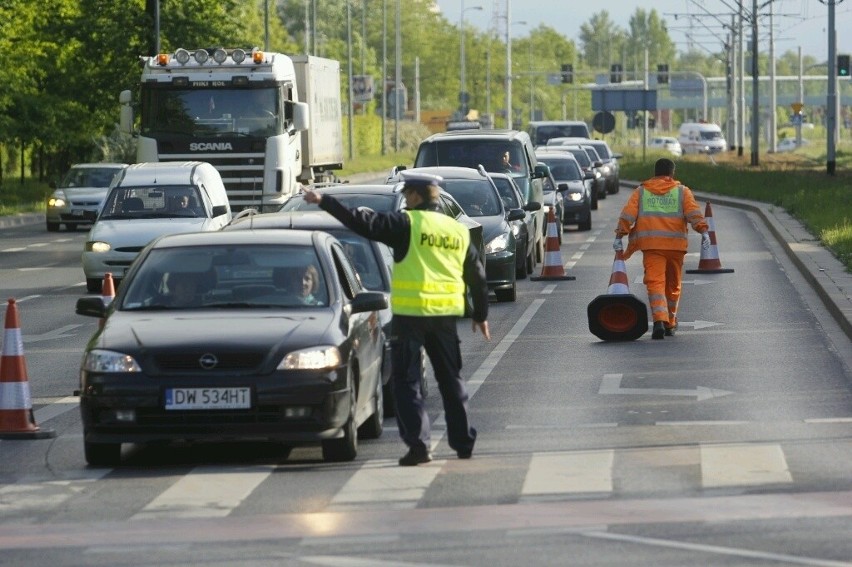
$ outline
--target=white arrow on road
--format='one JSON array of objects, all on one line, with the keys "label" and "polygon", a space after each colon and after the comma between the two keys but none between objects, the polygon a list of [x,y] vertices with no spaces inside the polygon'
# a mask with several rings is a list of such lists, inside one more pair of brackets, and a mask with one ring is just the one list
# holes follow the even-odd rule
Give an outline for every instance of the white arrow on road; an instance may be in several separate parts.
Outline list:
[{"label": "white arrow on road", "polygon": [[70,337],[74,335],[71,331],[83,326],[82,324],[74,324],[72,325],[67,325],[39,335],[23,335],[21,340],[25,343],[39,342],[44,341]]},{"label": "white arrow on road", "polygon": [[621,383],[624,374],[605,374],[602,379],[599,394],[606,395],[646,395],[669,396],[687,396],[696,397],[698,401],[721,397],[732,394],[734,392],[717,389],[713,389],[700,386],[692,390],[682,389],[648,388],[622,388]]},{"label": "white arrow on road", "polygon": [[[677,321],[678,328],[685,327],[691,327],[698,330],[715,326],[723,324],[722,323],[699,320],[689,322],[691,321]],[[653,321],[649,321],[649,326],[653,326]]]},{"label": "white arrow on road", "polygon": [[[713,280],[706,280],[696,279],[694,280],[682,280],[682,285],[689,284],[698,286],[703,285],[715,283],[717,282]],[[639,284],[643,284],[643,278],[645,278],[641,275],[634,279],[634,283]]]}]

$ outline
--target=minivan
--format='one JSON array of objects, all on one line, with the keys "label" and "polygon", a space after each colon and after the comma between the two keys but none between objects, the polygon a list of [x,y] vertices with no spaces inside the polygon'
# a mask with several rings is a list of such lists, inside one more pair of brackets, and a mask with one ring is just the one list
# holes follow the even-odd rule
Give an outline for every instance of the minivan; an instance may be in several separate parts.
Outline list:
[{"label": "minivan", "polygon": [[563,120],[559,121],[532,121],[528,123],[527,131],[535,147],[546,145],[549,139],[557,137],[568,137],[591,138],[591,134],[588,126],[584,121],[572,120]]},{"label": "minivan", "polygon": [[718,153],[727,149],[727,143],[722,133],[721,129],[718,125],[709,123],[682,123],[679,130],[678,140],[684,154],[691,153]]},{"label": "minivan", "polygon": [[[544,203],[543,179],[547,174],[546,169],[539,168],[533,145],[529,136],[526,132],[516,130],[496,129],[491,130],[459,131],[436,133],[423,140],[420,144],[415,159],[414,167],[456,166],[478,169],[480,165],[488,172],[510,174],[520,189],[525,200],[525,206],[535,202]],[[534,212],[537,240],[535,248],[537,262],[543,261],[546,220],[542,208]]]},{"label": "minivan", "polygon": [[154,238],[162,235],[189,232],[217,231],[229,223],[232,217],[231,209],[222,179],[214,166],[205,161],[139,163],[128,166],[115,176],[103,205],[87,237],[82,256],[82,261],[88,292],[100,292],[105,273],[110,273],[116,283],[120,282],[140,251]]}]

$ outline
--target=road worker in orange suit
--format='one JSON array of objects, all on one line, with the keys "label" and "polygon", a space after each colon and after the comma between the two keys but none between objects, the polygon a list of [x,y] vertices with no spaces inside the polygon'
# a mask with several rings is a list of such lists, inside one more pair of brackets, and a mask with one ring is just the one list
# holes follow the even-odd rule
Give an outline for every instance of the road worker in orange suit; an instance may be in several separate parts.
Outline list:
[{"label": "road worker in orange suit", "polygon": [[701,236],[702,250],[710,249],[709,227],[691,190],[674,178],[675,165],[672,160],[664,158],[658,160],[655,165],[654,177],[645,181],[634,190],[620,214],[613,246],[615,251],[623,250],[622,237],[629,234],[628,247],[624,254],[625,260],[638,250],[643,253],[644,283],[647,288],[653,320],[652,339],[662,339],[666,336],[673,336],[677,327],[677,314],[681,291],[683,259],[688,248],[688,222]]}]

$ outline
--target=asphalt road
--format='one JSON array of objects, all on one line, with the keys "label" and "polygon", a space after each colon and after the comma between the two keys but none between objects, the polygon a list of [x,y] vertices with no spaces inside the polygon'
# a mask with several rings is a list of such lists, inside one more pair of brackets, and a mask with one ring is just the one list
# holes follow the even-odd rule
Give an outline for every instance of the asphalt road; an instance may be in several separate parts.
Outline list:
[{"label": "asphalt road", "polygon": [[[713,203],[721,262],[734,273],[686,275],[678,335],[655,342],[648,335],[629,343],[602,343],[589,332],[585,307],[606,290],[612,267],[612,228],[628,190],[600,201],[591,232],[566,231],[560,255],[573,281],[520,281],[517,303],[491,305],[492,342],[471,333],[469,321],[459,322],[473,421],[480,434],[472,461],[459,461],[446,445],[437,385],[429,389],[436,460],[423,467],[399,468],[395,461],[405,451],[389,418],[382,439],[361,443],[357,460],[344,464],[324,464],[318,447],[296,448],[287,460],[267,443],[125,448],[123,465],[114,469],[89,469],[83,460],[81,426],[73,393],[82,349],[98,322],[74,315],[74,301],[86,291],[79,259],[86,233],[46,233],[42,223],[0,229],[0,293],[18,300],[29,380],[37,421],[53,439],[0,442],[0,565],[181,565],[189,563],[356,566],[365,565],[852,565],[852,342],[833,312],[756,212]],[[631,291],[645,301],[639,256],[626,262]],[[699,237],[692,234],[685,267],[697,267]]]}]

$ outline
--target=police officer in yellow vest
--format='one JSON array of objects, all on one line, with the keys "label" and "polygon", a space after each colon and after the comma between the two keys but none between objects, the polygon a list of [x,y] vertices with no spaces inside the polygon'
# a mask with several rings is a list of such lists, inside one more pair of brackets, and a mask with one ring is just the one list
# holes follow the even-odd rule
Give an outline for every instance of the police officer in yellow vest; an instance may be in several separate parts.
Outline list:
[{"label": "police officer in yellow vest", "polygon": [[331,196],[308,190],[303,196],[307,202],[317,204],[358,234],[388,244],[394,251],[391,305],[393,315],[392,378],[397,420],[401,437],[409,450],[399,461],[400,466],[413,466],[431,461],[430,423],[421,394],[421,346],[425,348],[434,369],[444,405],[449,445],[461,459],[471,458],[477,432],[470,424],[468,413],[468,395],[460,373],[462,363],[456,324],[458,317],[464,314],[466,285],[471,291],[473,303],[472,322],[473,332],[479,329],[487,340],[491,340],[488,322],[488,293],[484,267],[476,247],[470,244],[469,230],[455,220],[441,213],[438,203],[441,177],[412,171],[402,171],[403,190],[407,211],[380,213],[365,209],[348,209]]}]

